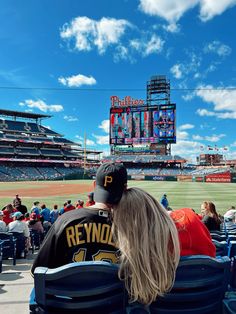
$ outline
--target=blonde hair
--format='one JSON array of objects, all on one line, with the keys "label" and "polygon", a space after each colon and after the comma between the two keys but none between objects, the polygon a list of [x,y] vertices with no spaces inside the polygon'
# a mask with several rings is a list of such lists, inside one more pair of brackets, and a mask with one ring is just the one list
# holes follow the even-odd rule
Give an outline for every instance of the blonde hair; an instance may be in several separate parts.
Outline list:
[{"label": "blonde hair", "polygon": [[172,287],[175,277],[176,269],[178,265],[180,252],[179,246],[178,233],[174,223],[160,203],[149,194],[143,190],[138,188],[130,188],[125,191],[119,204],[115,206],[113,216],[113,224],[114,232],[121,255],[119,275],[121,279],[123,279],[131,301],[138,301],[144,304],[149,304],[156,300],[157,296],[162,296]]}]

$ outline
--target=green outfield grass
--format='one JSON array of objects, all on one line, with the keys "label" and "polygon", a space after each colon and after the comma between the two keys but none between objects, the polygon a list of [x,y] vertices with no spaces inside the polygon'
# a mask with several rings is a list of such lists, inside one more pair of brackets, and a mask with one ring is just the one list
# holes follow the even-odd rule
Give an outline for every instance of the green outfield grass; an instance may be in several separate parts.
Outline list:
[{"label": "green outfield grass", "polygon": [[[198,212],[201,204],[204,200],[208,200],[214,202],[219,213],[223,214],[227,208],[233,205],[236,206],[236,184],[222,183],[205,183],[183,182],[165,182],[143,181],[129,181],[129,187],[136,186],[142,188],[147,191],[159,200],[164,193],[168,194],[168,199],[171,207],[175,209],[183,207],[191,207]],[[36,199],[46,204],[50,209],[53,204],[58,204],[60,208],[66,199],[70,199],[75,203],[79,198],[86,201],[87,197],[85,192],[82,194],[74,194],[63,196],[56,195],[54,196],[46,196],[42,195],[41,197],[23,198],[23,202],[29,209],[32,205],[32,202],[36,200]],[[38,188],[34,182],[28,182],[24,183],[20,182],[14,183],[0,183],[0,190],[11,190],[12,197],[1,197],[0,202],[1,208],[7,203],[11,202],[18,189]],[[91,184],[92,188],[92,182],[80,180],[74,181],[63,181],[63,184]],[[53,185],[57,182],[46,181],[39,184],[48,184],[53,190]]]}]

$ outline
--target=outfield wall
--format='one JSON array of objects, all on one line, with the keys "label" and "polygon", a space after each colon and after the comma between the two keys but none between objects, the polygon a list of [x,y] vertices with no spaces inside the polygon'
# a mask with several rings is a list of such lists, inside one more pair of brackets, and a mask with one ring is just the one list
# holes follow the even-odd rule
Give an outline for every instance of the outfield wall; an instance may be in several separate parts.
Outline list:
[{"label": "outfield wall", "polygon": [[169,181],[190,182],[196,182],[217,183],[236,183],[236,173],[232,173],[228,172],[222,173],[211,174],[203,176],[182,175],[180,176],[158,176],[160,175],[153,176],[147,175],[149,176],[141,175],[134,175],[128,176],[129,181],[130,180],[136,180],[141,181],[139,180],[152,181]]}]

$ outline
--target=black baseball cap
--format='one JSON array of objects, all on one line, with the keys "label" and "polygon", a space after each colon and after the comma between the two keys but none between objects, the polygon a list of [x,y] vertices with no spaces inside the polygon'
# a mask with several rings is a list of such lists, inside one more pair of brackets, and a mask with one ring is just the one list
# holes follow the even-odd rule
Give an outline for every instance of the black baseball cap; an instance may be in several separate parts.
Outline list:
[{"label": "black baseball cap", "polygon": [[104,163],[98,168],[96,176],[96,184],[94,192],[94,200],[99,203],[116,204],[120,201],[122,195],[127,183],[127,171],[123,164],[119,163],[109,162]]}]

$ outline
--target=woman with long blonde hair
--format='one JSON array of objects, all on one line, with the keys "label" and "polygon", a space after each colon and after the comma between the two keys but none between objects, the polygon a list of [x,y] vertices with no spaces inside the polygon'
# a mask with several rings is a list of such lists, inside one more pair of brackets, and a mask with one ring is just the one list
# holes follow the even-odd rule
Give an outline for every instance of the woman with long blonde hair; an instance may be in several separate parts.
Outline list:
[{"label": "woman with long blonde hair", "polygon": [[170,290],[174,282],[176,269],[178,265],[180,253],[178,235],[178,233],[174,223],[166,211],[155,198],[143,190],[138,188],[130,188],[125,191],[119,204],[114,207],[113,216],[113,222],[114,234],[121,253],[119,277],[124,280],[126,288],[129,294],[131,302],[138,301],[144,304],[149,304],[156,300],[157,296],[163,296],[166,292]]}]

